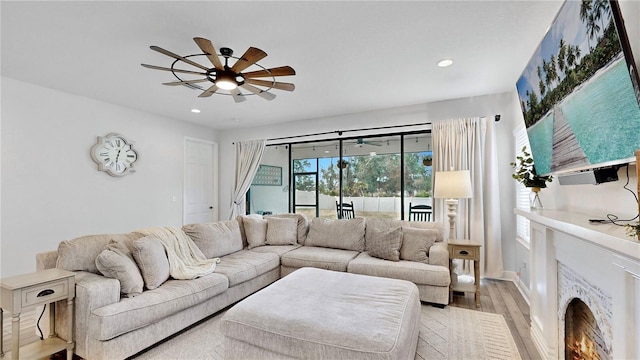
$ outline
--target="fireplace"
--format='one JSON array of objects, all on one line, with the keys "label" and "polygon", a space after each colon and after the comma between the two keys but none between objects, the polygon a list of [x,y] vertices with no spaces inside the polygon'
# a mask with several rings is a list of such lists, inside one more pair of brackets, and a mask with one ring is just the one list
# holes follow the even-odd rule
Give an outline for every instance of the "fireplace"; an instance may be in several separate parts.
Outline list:
[{"label": "fireplace", "polygon": [[[544,210],[528,212],[518,210],[517,214],[525,216],[531,220],[530,253],[530,302],[531,338],[542,359],[590,358],[580,353],[574,354],[574,350],[596,353],[591,358],[610,359],[640,359],[640,278],[640,243],[625,236],[623,228],[610,224],[593,224],[589,223],[590,216],[557,210]],[[582,330],[586,325],[580,323],[583,319],[586,324],[591,324],[590,330]]]},{"label": "fireplace", "polygon": [[559,304],[559,345],[564,348],[564,360],[576,360],[580,359],[597,360],[612,360],[612,335],[611,324],[612,314],[611,297],[603,290],[585,278],[579,273],[559,261],[558,266],[558,290],[560,295]]},{"label": "fireplace", "polygon": [[587,305],[579,299],[575,298],[568,305],[565,316],[565,360],[577,360],[581,359],[594,360],[609,360],[610,358],[606,351],[606,347],[603,334],[593,314]]}]

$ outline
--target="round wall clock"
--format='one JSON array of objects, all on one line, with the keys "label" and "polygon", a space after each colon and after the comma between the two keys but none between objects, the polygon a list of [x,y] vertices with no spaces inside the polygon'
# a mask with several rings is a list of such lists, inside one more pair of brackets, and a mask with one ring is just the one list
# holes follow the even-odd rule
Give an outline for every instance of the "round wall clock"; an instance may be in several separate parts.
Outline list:
[{"label": "round wall clock", "polygon": [[104,136],[99,136],[96,144],[91,149],[90,154],[92,158],[98,165],[98,170],[107,172],[109,175],[119,177],[134,172],[133,165],[138,157],[137,153],[132,147],[132,143],[126,140],[124,136],[116,133],[111,133]]}]

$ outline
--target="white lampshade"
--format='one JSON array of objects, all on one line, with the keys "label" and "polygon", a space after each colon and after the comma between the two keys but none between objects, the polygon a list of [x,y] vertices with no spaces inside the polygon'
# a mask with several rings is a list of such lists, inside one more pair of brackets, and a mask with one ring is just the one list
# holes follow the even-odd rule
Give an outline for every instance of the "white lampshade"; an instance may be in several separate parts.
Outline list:
[{"label": "white lampshade", "polygon": [[440,171],[435,173],[434,198],[458,199],[461,198],[471,198],[473,194],[471,184],[470,174],[469,170],[462,170],[460,171]]}]

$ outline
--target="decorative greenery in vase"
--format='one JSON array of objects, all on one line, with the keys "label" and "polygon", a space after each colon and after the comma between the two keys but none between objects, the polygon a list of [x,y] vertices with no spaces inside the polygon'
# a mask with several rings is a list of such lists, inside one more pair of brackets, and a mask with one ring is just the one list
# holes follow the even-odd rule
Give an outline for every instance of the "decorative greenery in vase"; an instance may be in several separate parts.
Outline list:
[{"label": "decorative greenery in vase", "polygon": [[552,176],[541,176],[536,173],[533,159],[528,151],[526,145],[522,149],[522,155],[516,157],[518,163],[512,161],[511,166],[517,171],[511,176],[516,180],[521,183],[526,187],[531,188],[546,188],[546,182],[552,182],[553,178]]},{"label": "decorative greenery in vase", "polygon": [[640,222],[638,222],[634,224],[627,224],[625,225],[626,231],[628,236],[633,237],[634,237],[638,240],[640,240]]}]

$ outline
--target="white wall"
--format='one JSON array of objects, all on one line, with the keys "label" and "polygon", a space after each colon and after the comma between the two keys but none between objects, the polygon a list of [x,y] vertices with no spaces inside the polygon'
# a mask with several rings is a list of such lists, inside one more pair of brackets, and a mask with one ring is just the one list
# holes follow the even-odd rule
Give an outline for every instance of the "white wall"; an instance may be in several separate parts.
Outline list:
[{"label": "white wall", "polygon": [[[2,77],[1,141],[2,165],[1,273],[2,277],[35,271],[35,253],[56,249],[60,241],[90,234],[128,232],[139,228],[182,224],[184,136],[216,141],[214,130],[169,119],[45,88]],[[132,141],[140,159],[135,163],[136,173],[116,179],[97,169],[88,152],[98,137],[110,132],[119,132]]]}]

